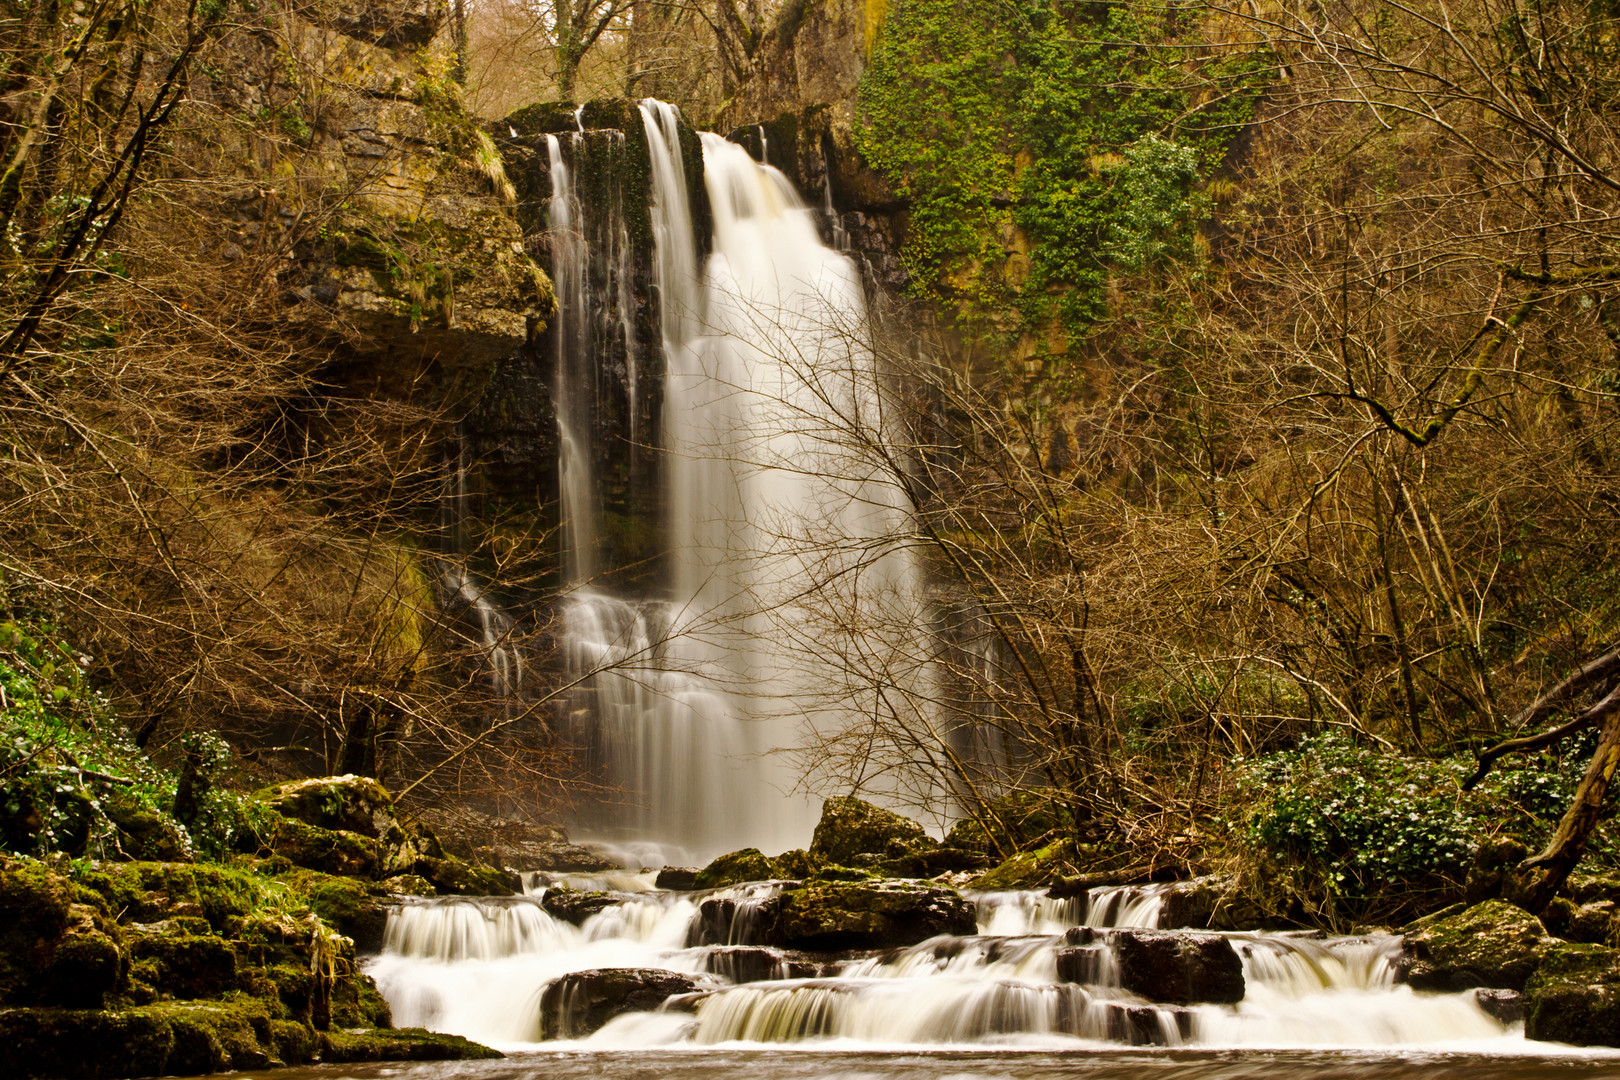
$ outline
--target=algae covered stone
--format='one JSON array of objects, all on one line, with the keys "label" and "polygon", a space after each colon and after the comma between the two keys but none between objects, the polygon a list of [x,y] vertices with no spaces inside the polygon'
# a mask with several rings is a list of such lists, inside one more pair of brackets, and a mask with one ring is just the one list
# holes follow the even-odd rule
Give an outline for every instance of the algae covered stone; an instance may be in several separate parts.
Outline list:
[{"label": "algae covered stone", "polygon": [[811,856],[828,863],[847,864],[855,856],[863,854],[898,856],[938,846],[918,824],[898,814],[852,796],[826,799],[809,850]]},{"label": "algae covered stone", "polygon": [[695,889],[701,890],[712,889],[748,882],[776,879],[782,872],[776,861],[766,856],[756,848],[745,848],[716,858],[697,874],[693,884]]},{"label": "algae covered stone", "polygon": [[776,900],[776,916],[767,943],[806,949],[843,949],[884,948],[911,945],[941,934],[956,935],[973,934],[976,929],[975,905],[954,890],[908,881],[884,880],[879,881],[814,883],[784,891]]},{"label": "algae covered stone", "polygon": [[1523,990],[1546,953],[1557,944],[1537,917],[1503,900],[1490,900],[1470,907],[1458,914],[1429,923],[1405,938],[1395,967],[1407,983],[1420,990],[1459,991],[1480,987]]},{"label": "algae covered stone", "polygon": [[1526,987],[1524,998],[1525,1033],[1528,1038],[1577,1045],[1620,1045],[1620,954],[1614,949],[1592,944],[1561,944],[1547,951]]}]

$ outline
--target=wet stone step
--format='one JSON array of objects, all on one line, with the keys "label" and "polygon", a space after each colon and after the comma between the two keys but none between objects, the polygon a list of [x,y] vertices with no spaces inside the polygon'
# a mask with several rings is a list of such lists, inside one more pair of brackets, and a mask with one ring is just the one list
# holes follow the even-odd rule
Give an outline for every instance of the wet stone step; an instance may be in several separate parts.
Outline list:
[{"label": "wet stone step", "polygon": [[567,974],[549,983],[541,993],[539,1008],[539,1037],[543,1040],[581,1038],[594,1033],[615,1017],[626,1013],[656,1011],[669,999],[698,992],[709,987],[692,976],[660,969],[644,968],[602,968]]},{"label": "wet stone step", "polygon": [[1215,933],[1127,929],[1096,931],[1089,928],[1077,928],[1066,933],[1057,952],[1057,971],[1060,981],[1089,985],[1117,986],[1152,1001],[1173,1004],[1206,1003],[1226,1004],[1242,1001],[1246,990],[1242,959],[1227,938]]}]

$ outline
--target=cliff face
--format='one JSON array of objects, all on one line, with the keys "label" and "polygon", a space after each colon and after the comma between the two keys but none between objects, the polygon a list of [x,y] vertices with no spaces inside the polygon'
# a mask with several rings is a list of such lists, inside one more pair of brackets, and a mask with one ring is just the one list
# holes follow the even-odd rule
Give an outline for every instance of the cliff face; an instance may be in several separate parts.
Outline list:
[{"label": "cliff face", "polygon": [[784,171],[811,204],[830,202],[833,211],[824,224],[825,239],[832,242],[836,224],[847,250],[863,262],[869,282],[895,293],[908,283],[897,256],[906,228],[906,208],[883,179],[869,167],[855,146],[854,133],[860,81],[888,10],[887,0],[793,0],[784,6],[752,54],[748,74],[719,116],[720,130],[731,130],[731,138],[748,146],[754,156]]}]

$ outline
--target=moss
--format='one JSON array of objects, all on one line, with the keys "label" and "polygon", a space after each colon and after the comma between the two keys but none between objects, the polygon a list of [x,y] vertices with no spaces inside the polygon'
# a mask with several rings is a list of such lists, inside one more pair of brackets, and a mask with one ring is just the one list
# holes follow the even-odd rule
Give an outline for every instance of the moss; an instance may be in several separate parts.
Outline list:
[{"label": "moss", "polygon": [[782,869],[775,861],[765,856],[756,848],[746,848],[717,857],[698,874],[695,880],[695,888],[699,890],[713,889],[751,881],[769,880],[782,876]]},{"label": "moss", "polygon": [[323,1034],[320,1038],[322,1062],[328,1064],[386,1061],[480,1060],[496,1059],[504,1056],[500,1052],[458,1036],[442,1034],[418,1028],[385,1030],[337,1031]]},{"label": "moss", "polygon": [[179,933],[140,934],[134,938],[131,951],[141,980],[160,992],[181,999],[215,997],[237,986],[237,954],[227,942],[216,936]]},{"label": "moss", "polygon": [[242,918],[259,909],[267,901],[265,881],[248,871],[215,864],[192,864],[165,862],[136,862],[123,864],[104,864],[76,875],[79,882],[102,899],[108,908],[134,921],[155,922],[177,914],[200,916],[216,931],[229,931],[239,926]]},{"label": "moss", "polygon": [[271,849],[295,865],[333,875],[346,876],[377,877],[381,864],[378,842],[357,833],[314,826],[298,820],[284,819],[275,823],[269,842]]},{"label": "moss", "polygon": [[187,840],[171,818],[131,795],[118,791],[102,801],[102,810],[115,829],[118,846],[126,856],[139,860],[190,861],[192,857]]},{"label": "moss", "polygon": [[418,859],[418,872],[441,893],[456,895],[512,895],[520,890],[520,885],[510,873],[452,858],[440,859]]},{"label": "moss", "polygon": [[386,928],[391,887],[302,869],[279,876],[325,922],[354,941],[361,952],[379,951]]},{"label": "moss", "polygon": [[546,134],[577,130],[576,117],[578,106],[575,102],[540,102],[522,108],[510,114],[496,125],[497,130],[503,133],[515,130],[520,137],[532,138]]},{"label": "moss", "polygon": [[175,1046],[175,1034],[167,1019],[140,1009],[120,1011],[49,1009],[13,1009],[0,1012],[0,1045],[7,1049],[0,1057],[0,1080],[101,1080],[107,1078],[154,1076],[165,1072]]},{"label": "moss", "polygon": [[877,881],[869,882],[817,882],[783,892],[778,899],[777,916],[772,933],[777,944],[808,949],[885,948],[915,944],[939,934],[971,934],[976,930],[975,907],[953,890],[916,883]]},{"label": "moss", "polygon": [[855,855],[866,853],[895,856],[937,846],[917,823],[890,811],[853,797],[839,797],[826,800],[809,851],[812,856],[834,863],[846,863]]},{"label": "moss", "polygon": [[1006,889],[1048,886],[1075,872],[1073,861],[1074,851],[1072,843],[1066,840],[1060,840],[1034,851],[1016,854],[978,877],[971,885],[976,889]]},{"label": "moss", "polygon": [[1591,944],[1565,944],[1549,950],[1525,990],[1525,1036],[1533,1039],[1581,1045],[1620,1045],[1620,954],[1613,949]]},{"label": "moss", "polygon": [[1434,921],[1406,937],[1399,966],[1410,984],[1420,990],[1456,991],[1478,986],[1522,990],[1554,943],[1538,918],[1504,901],[1492,900],[1475,905],[1456,915]]},{"label": "moss", "polygon": [[73,897],[71,884],[64,878],[31,861],[7,859],[0,863],[0,1003],[17,1001],[36,971],[49,959],[50,945],[66,933]]},{"label": "moss", "polygon": [[391,1008],[371,977],[360,973],[354,973],[333,988],[330,1006],[331,1023],[334,1028],[376,1027],[387,1028],[392,1026]]}]

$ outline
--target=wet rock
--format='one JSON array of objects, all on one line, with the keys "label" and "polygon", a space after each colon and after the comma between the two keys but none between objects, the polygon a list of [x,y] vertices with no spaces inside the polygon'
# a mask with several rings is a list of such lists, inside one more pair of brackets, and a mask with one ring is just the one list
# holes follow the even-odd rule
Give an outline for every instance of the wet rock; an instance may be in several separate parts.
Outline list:
[{"label": "wet rock", "polygon": [[1143,930],[1119,930],[1108,934],[1108,943],[1117,962],[1121,984],[1125,989],[1154,1001],[1176,1004],[1203,1003],[1231,1004],[1242,1000],[1246,991],[1241,960],[1227,938],[1213,934]]},{"label": "wet rock", "polygon": [[623,894],[601,891],[582,891],[563,886],[554,886],[547,889],[541,901],[542,908],[555,917],[576,925],[582,925],[585,920],[605,909],[622,903],[628,898]]},{"label": "wet rock", "polygon": [[620,869],[617,862],[590,848],[570,843],[539,843],[516,841],[493,847],[480,849],[480,853],[492,859],[498,859],[503,867],[515,872],[546,871],[568,873],[600,873]]},{"label": "wet rock", "polygon": [[784,977],[784,958],[782,953],[774,949],[746,946],[726,946],[713,949],[704,957],[705,971],[737,984],[770,980]]},{"label": "wet rock", "polygon": [[394,1061],[488,1060],[505,1057],[501,1052],[458,1036],[429,1031],[419,1028],[324,1031],[319,1038],[322,1064]]},{"label": "wet rock", "polygon": [[1524,1003],[1525,1034],[1528,1038],[1579,1045],[1620,1045],[1620,952],[1598,945],[1566,944],[1549,949],[1525,988]]},{"label": "wet rock", "polygon": [[660,889],[675,891],[695,891],[698,887],[696,882],[701,868],[664,866],[659,872],[655,880],[655,886]]},{"label": "wet rock", "polygon": [[257,799],[286,817],[325,829],[347,831],[379,840],[400,827],[391,797],[381,784],[373,778],[349,774],[296,781],[270,787],[257,792]]},{"label": "wet rock", "polygon": [[1099,941],[1094,944],[1059,947],[1056,951],[1056,967],[1058,981],[1080,985],[1099,985],[1104,983],[1113,966],[1112,953],[1105,942]]},{"label": "wet rock", "polygon": [[878,948],[912,945],[940,934],[962,935],[975,933],[975,906],[954,890],[908,881],[814,883],[784,891],[776,900],[775,917],[767,931],[768,943],[811,950]]},{"label": "wet rock", "polygon": [[630,968],[591,969],[565,975],[549,984],[542,993],[540,1003],[540,1036],[542,1040],[583,1037],[598,1030],[613,1018],[624,1013],[656,1010],[670,996],[697,992],[702,985],[690,976],[658,969]]},{"label": "wet rock", "polygon": [[1502,900],[1488,900],[1447,918],[1439,919],[1406,936],[1395,964],[1397,976],[1419,990],[1460,991],[1478,987],[1523,990],[1544,956],[1556,944],[1538,918]]},{"label": "wet rock", "polygon": [[746,848],[717,857],[696,875],[694,887],[700,890],[713,889],[746,882],[770,880],[782,875],[776,861],[765,856],[756,848]]},{"label": "wet rock", "polygon": [[1522,996],[1518,992],[1510,990],[1480,988],[1475,990],[1475,1000],[1482,1010],[1503,1024],[1510,1024],[1524,1019],[1524,1009]]},{"label": "wet rock", "polygon": [[[401,878],[391,878],[379,885],[350,878],[325,875],[310,871],[293,871],[280,878],[303,896],[310,909],[336,930],[353,940],[356,950],[363,953],[373,953],[381,950],[387,922],[388,909],[395,893],[407,891]],[[431,896],[436,891],[423,880],[418,879]]]},{"label": "wet rock", "polygon": [[811,857],[827,862],[849,864],[852,857],[864,853],[898,857],[939,847],[938,843],[929,837],[920,825],[900,815],[853,797],[837,797],[826,800],[809,849]]}]

